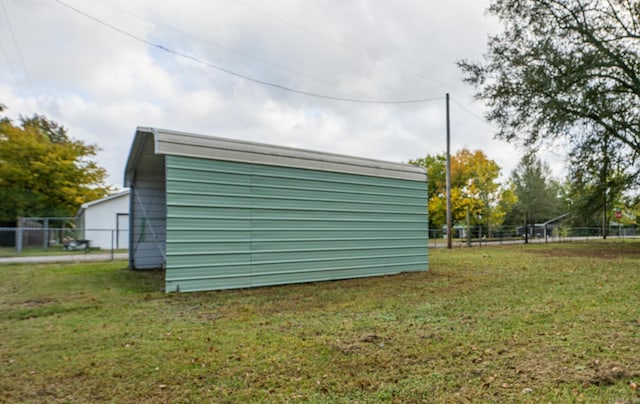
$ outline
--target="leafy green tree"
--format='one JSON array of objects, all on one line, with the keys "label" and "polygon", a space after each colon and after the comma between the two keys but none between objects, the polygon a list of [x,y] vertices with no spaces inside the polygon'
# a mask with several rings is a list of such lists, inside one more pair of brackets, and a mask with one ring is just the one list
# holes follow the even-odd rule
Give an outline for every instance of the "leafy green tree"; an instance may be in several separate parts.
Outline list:
[{"label": "leafy green tree", "polygon": [[104,184],[106,171],[97,165],[91,158],[95,156],[98,149],[96,145],[88,145],[81,141],[69,138],[65,129],[56,123],[42,116],[35,115],[30,118],[21,118],[20,124],[15,124],[7,118],[0,119],[0,221],[7,223],[15,223],[17,216],[73,216],[81,204],[102,197],[107,194],[110,188]]},{"label": "leafy green tree", "polygon": [[[614,152],[634,163],[640,150],[640,36],[640,2],[635,0],[494,0],[488,11],[504,24],[504,31],[490,38],[484,63],[462,61],[457,63],[465,75],[465,80],[477,88],[476,98],[485,100],[489,106],[488,119],[499,126],[498,137],[511,141],[520,141],[529,146],[545,140],[560,137],[573,147],[573,153],[590,153],[583,145],[601,142],[605,136],[618,144]],[[636,173],[628,170],[627,175],[631,177]]]},{"label": "leafy green tree", "polygon": [[616,153],[619,142],[605,135],[600,143],[586,142],[581,145],[581,150],[577,153],[572,154],[573,165],[572,163],[568,181],[569,187],[567,196],[572,203],[571,206],[572,218],[574,225],[583,226],[602,226],[602,236],[606,238],[613,208],[625,206],[624,197],[624,191],[636,178],[628,175],[631,162]]},{"label": "leafy green tree", "polygon": [[[529,151],[524,155],[511,175],[514,193],[517,198],[512,213],[515,224],[519,222],[524,225],[524,229],[528,229],[530,225],[551,219],[562,213],[564,204],[561,198],[560,185],[556,182],[550,179],[550,168],[536,156],[535,152]],[[525,242],[528,242],[528,231],[525,231]]]},{"label": "leafy green tree", "polygon": [[492,218],[492,222],[496,224],[496,226],[503,226],[507,223],[509,216],[514,209],[518,201],[515,191],[514,183],[508,179],[501,187],[497,205],[493,212],[494,217]]},{"label": "leafy green tree", "polygon": [[626,226],[636,226],[640,225],[640,195],[636,194],[634,195],[625,195],[622,202],[621,207],[622,219],[617,221]]},{"label": "leafy green tree", "polygon": [[430,199],[438,194],[443,189],[446,187],[446,156],[442,153],[437,155],[427,155],[427,157],[410,160],[409,163],[426,169],[428,185],[428,198]]}]

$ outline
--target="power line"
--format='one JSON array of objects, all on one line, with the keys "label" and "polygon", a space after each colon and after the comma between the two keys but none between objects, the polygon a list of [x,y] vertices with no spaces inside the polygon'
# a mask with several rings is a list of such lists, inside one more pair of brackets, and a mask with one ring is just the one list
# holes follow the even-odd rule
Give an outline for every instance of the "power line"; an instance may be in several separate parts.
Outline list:
[{"label": "power line", "polygon": [[308,91],[300,90],[279,84],[263,80],[236,72],[190,55],[167,47],[131,33],[76,8],[60,0],[54,0],[59,4],[97,23],[133,39],[163,51],[195,62],[239,78],[259,84],[275,88],[289,92],[312,97],[338,101],[367,104],[412,104],[429,102],[443,99],[443,97],[424,98],[403,100],[370,100],[332,96]]},{"label": "power line", "polygon": [[4,56],[7,62],[7,64],[9,68],[10,73],[15,83],[17,89],[22,98],[26,98],[25,96],[22,88],[16,74],[14,70],[8,54],[5,49],[2,43],[2,41],[0,41],[0,50]]},{"label": "power line", "polygon": [[468,114],[472,116],[486,125],[492,128],[494,127],[484,118],[476,114],[469,109],[464,106],[459,102],[452,98],[451,97],[451,101],[454,103],[464,111],[468,113]]},{"label": "power line", "polygon": [[[225,45],[212,40],[155,20],[150,19],[121,8],[106,3],[100,0],[90,0],[94,2],[134,17],[142,21],[150,22],[155,25],[201,41],[224,50],[258,62],[284,71],[296,75],[305,79],[317,82],[329,86],[333,87],[339,90],[344,91],[339,85],[308,75],[279,64],[255,56],[234,48]],[[377,100],[372,98],[368,97],[371,100]]]},{"label": "power line", "polygon": [[35,91],[23,58],[16,38],[4,0],[0,0],[7,23],[7,26],[10,32],[13,42],[15,48],[18,56],[19,63],[25,75],[26,80],[29,87],[33,96],[37,103],[37,99],[35,96]]},{"label": "power line", "polygon": [[[374,60],[379,63],[392,67],[401,73],[406,73],[406,70],[394,64],[388,62],[366,51],[344,43],[329,36],[309,30],[309,29],[301,25],[273,14],[263,9],[250,4],[243,0],[234,0],[233,4],[239,4],[254,11],[264,15],[274,20],[292,27],[306,33],[317,37],[327,42],[329,42],[339,46],[349,51],[366,57]],[[437,80],[425,76],[419,73],[414,71],[412,75],[426,81],[434,83],[443,88],[447,88]]]}]

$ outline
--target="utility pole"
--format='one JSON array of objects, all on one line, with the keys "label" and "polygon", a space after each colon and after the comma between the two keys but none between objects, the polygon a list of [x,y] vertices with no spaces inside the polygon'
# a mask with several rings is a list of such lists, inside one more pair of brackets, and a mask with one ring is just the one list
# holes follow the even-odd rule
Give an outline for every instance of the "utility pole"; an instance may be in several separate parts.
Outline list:
[{"label": "utility pole", "polygon": [[452,223],[451,200],[451,172],[450,149],[450,116],[449,97],[449,93],[446,93],[446,211],[447,233],[447,248],[452,249]]},{"label": "utility pole", "polygon": [[603,163],[600,178],[603,188],[603,205],[602,228],[602,235],[603,239],[607,240],[608,226],[608,185],[609,163],[608,149],[609,143],[609,135],[605,131],[604,141],[602,145]]}]

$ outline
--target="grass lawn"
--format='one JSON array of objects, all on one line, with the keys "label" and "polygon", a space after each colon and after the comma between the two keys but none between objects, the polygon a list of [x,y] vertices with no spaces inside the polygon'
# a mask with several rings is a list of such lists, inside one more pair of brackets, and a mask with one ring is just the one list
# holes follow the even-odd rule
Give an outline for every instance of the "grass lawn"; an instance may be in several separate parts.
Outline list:
[{"label": "grass lawn", "polygon": [[431,271],[376,278],[204,293],[164,294],[162,273],[127,271],[125,262],[36,265],[0,265],[0,402],[298,402],[546,402],[640,402],[640,321],[640,242],[601,242],[503,246],[431,251]]}]

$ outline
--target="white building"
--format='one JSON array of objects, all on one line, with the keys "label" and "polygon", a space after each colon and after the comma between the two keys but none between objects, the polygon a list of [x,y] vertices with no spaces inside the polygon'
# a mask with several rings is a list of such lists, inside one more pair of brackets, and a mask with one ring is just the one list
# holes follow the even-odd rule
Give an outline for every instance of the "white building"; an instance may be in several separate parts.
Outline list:
[{"label": "white building", "polygon": [[97,200],[85,203],[80,208],[76,216],[76,227],[79,232],[77,236],[78,239],[85,239],[90,241],[90,247],[98,247],[102,249],[127,249],[129,240],[129,188],[122,191]]}]

